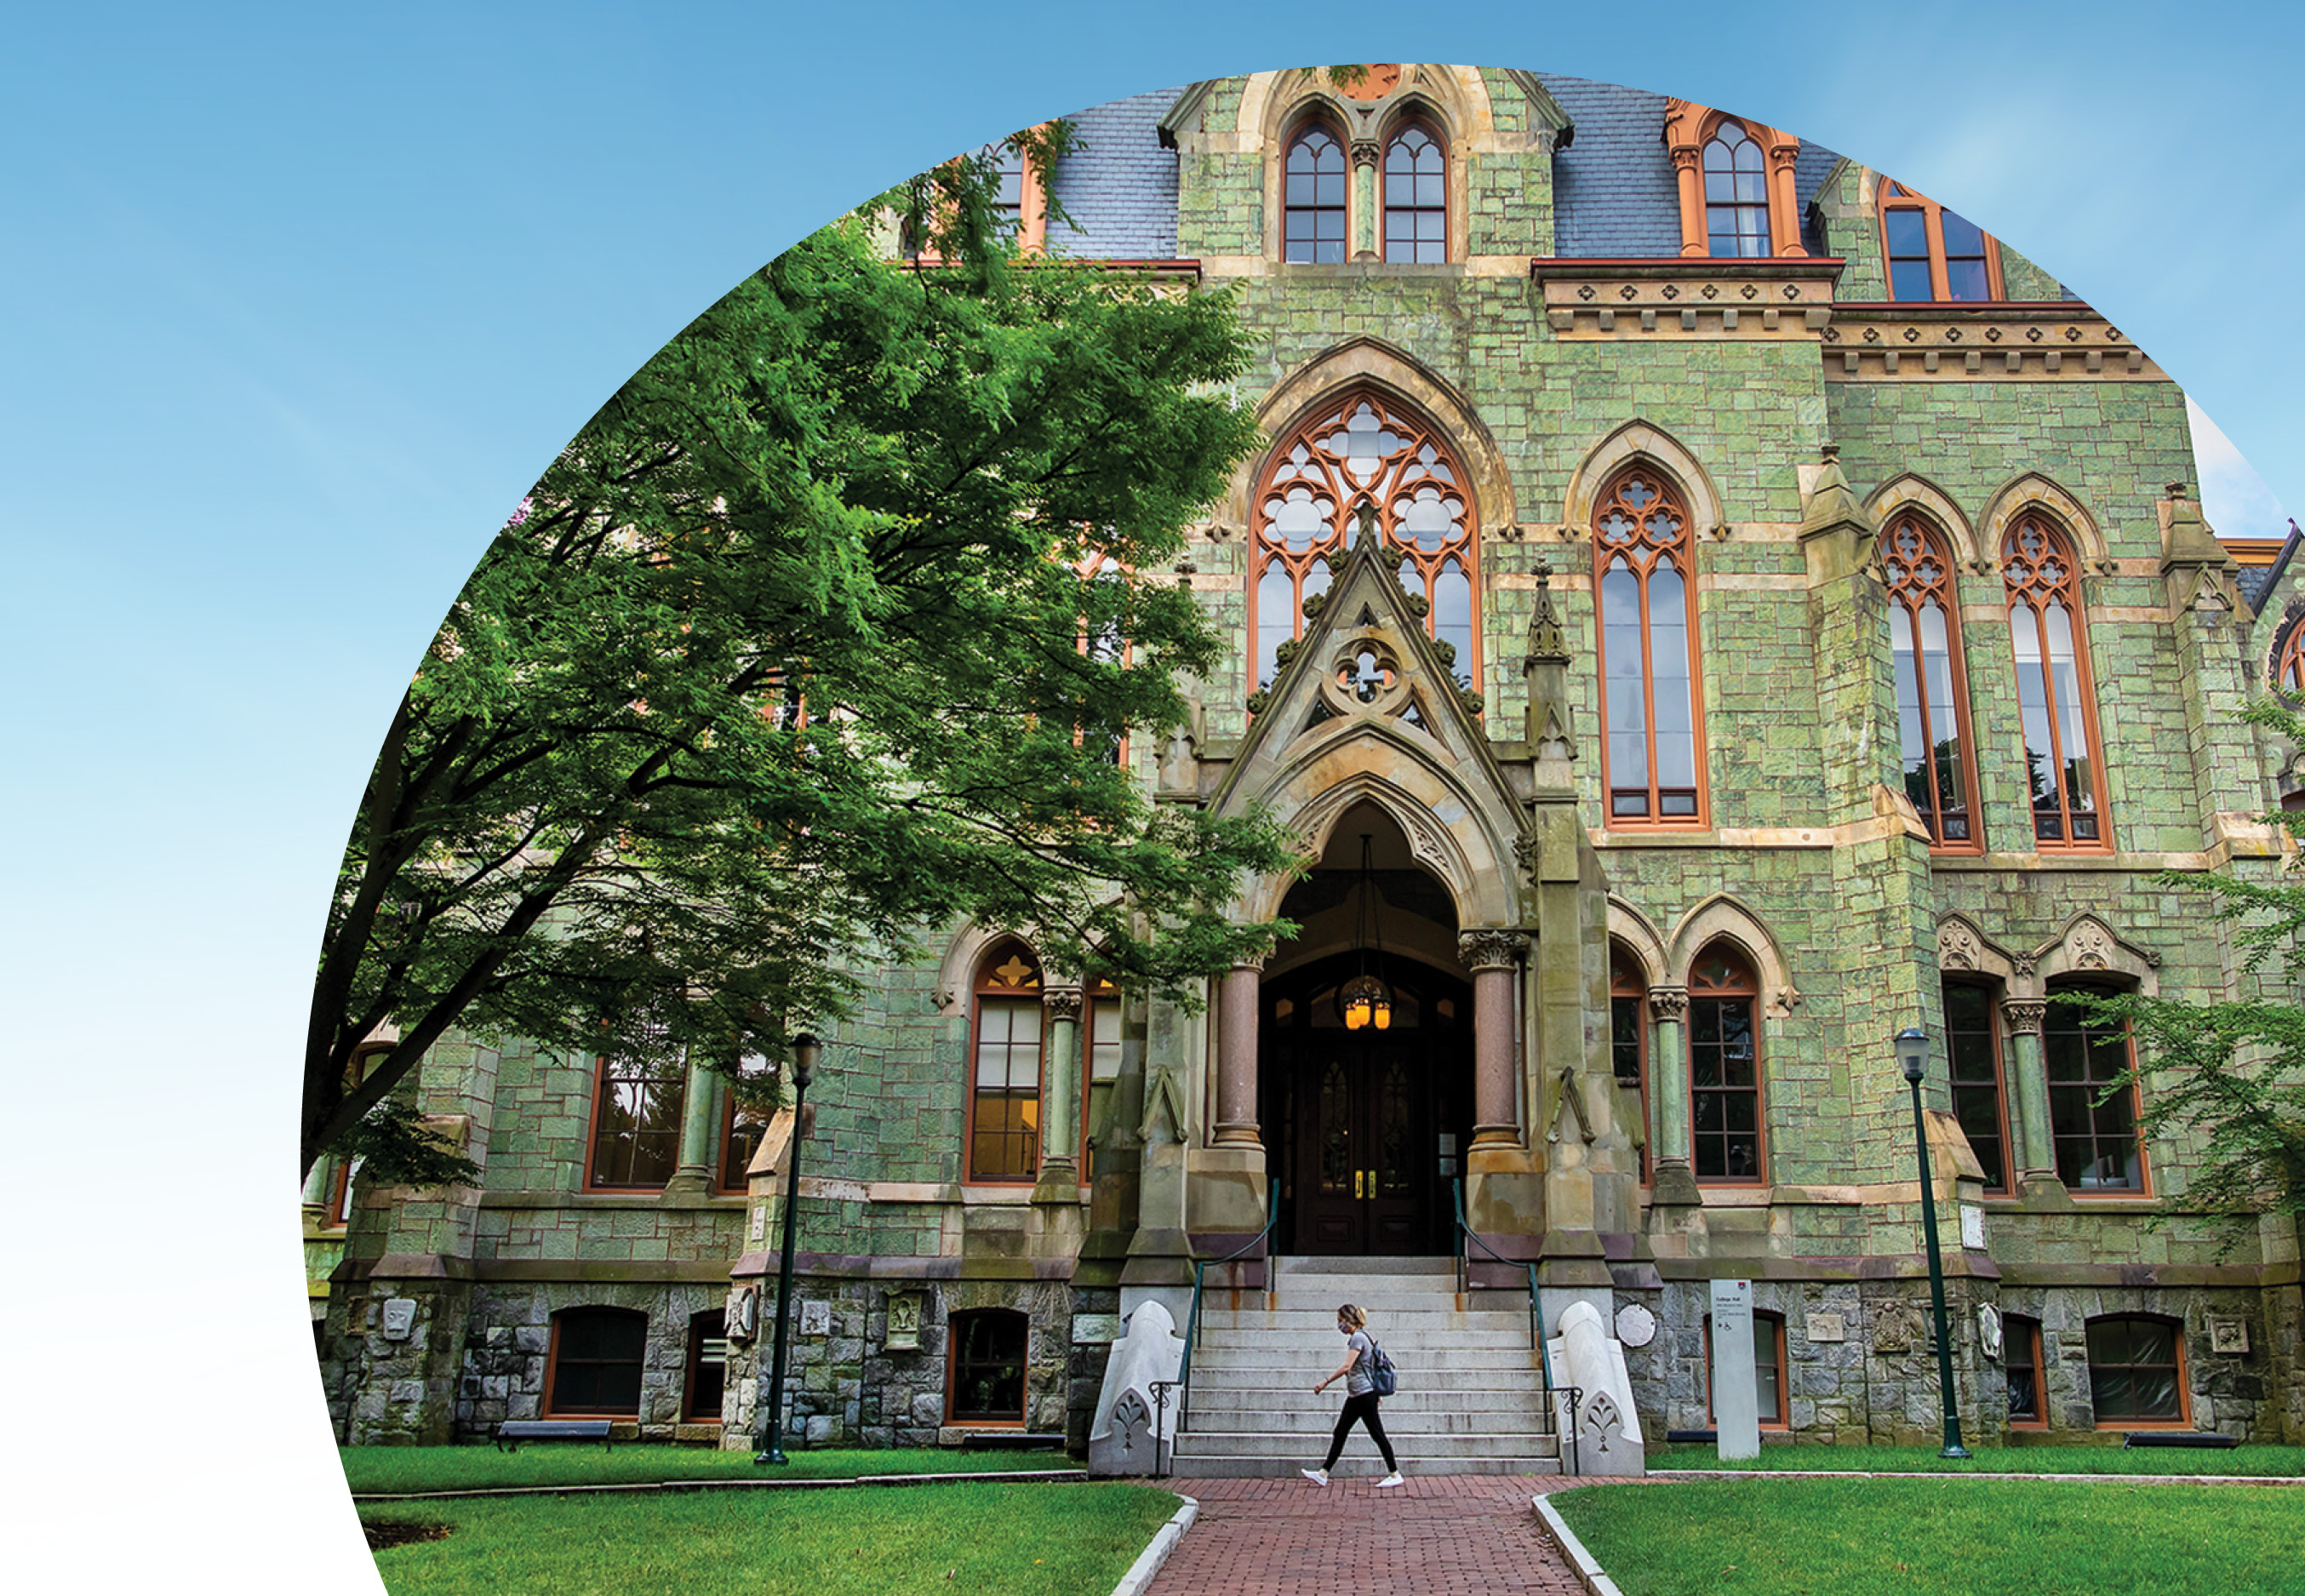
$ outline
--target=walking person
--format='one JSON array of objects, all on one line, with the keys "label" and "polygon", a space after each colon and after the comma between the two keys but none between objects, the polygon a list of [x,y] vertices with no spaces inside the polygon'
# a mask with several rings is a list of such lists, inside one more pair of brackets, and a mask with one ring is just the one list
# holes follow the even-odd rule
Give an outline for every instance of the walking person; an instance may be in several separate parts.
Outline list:
[{"label": "walking person", "polygon": [[1338,1309],[1337,1329],[1347,1339],[1347,1355],[1336,1370],[1312,1388],[1316,1395],[1340,1378],[1347,1382],[1347,1399],[1337,1423],[1326,1460],[1319,1470],[1300,1470],[1303,1476],[1325,1488],[1354,1423],[1363,1423],[1381,1452],[1389,1472],[1376,1488],[1391,1488],[1405,1483],[1380,1416],[1380,1397],[1374,1391],[1370,1365],[1374,1344],[1366,1330],[1366,1316],[1361,1309],[1348,1303]]}]

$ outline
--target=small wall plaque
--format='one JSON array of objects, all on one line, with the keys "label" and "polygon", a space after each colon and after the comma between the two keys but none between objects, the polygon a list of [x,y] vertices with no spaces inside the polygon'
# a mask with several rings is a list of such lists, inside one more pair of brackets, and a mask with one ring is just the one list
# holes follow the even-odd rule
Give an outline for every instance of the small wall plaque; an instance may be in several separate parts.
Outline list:
[{"label": "small wall plaque", "polygon": [[1912,1304],[1900,1300],[1892,1299],[1878,1303],[1873,1310],[1872,1347],[1876,1354],[1905,1353],[1918,1346],[1925,1349],[1930,1345],[1919,1310]]},{"label": "small wall plaque", "polygon": [[2211,1349],[2216,1354],[2246,1354],[2250,1348],[2247,1320],[2236,1318],[2212,1318],[2209,1321]]},{"label": "small wall plaque", "polygon": [[1979,1207],[1963,1204],[1960,1209],[1961,1219],[1961,1244],[1967,1250],[1984,1250],[1986,1244],[1984,1210]]},{"label": "small wall plaque", "polygon": [[1657,1326],[1654,1314],[1642,1303],[1633,1303],[1620,1308],[1614,1319],[1618,1339],[1626,1346],[1638,1348],[1649,1345],[1654,1338]]},{"label": "small wall plaque", "polygon": [[829,1335],[831,1329],[830,1303],[821,1301],[804,1301],[800,1305],[797,1328],[801,1335],[820,1336]]},{"label": "small wall plaque", "polygon": [[1805,1316],[1805,1333],[1807,1340],[1812,1344],[1845,1342],[1847,1335],[1845,1316],[1837,1312],[1812,1312]]},{"label": "small wall plaque", "polygon": [[924,1297],[919,1292],[891,1292],[888,1299],[888,1323],[884,1349],[892,1352],[918,1352],[921,1346],[920,1336],[923,1315]]},{"label": "small wall plaque", "polygon": [[1117,1313],[1082,1313],[1074,1315],[1072,1321],[1072,1338],[1075,1345],[1107,1345],[1118,1338],[1119,1319]]},{"label": "small wall plaque", "polygon": [[382,1304],[380,1329],[384,1338],[395,1341],[404,1341],[411,1337],[419,1305],[415,1300],[403,1297],[387,1299]]}]

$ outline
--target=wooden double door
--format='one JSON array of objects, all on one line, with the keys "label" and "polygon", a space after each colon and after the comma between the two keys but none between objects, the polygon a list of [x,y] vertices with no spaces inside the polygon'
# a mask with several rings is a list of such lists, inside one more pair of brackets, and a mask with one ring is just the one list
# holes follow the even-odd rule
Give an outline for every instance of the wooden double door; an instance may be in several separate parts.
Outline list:
[{"label": "wooden double door", "polygon": [[1471,1056],[1469,991],[1459,981],[1421,968],[1393,980],[1395,1024],[1385,1030],[1348,1031],[1332,1010],[1338,981],[1353,972],[1316,967],[1308,975],[1266,992],[1260,1031],[1263,1118],[1281,1188],[1280,1252],[1295,1254],[1429,1255],[1450,1251],[1454,1231],[1452,1183],[1459,1174],[1469,1130]]}]

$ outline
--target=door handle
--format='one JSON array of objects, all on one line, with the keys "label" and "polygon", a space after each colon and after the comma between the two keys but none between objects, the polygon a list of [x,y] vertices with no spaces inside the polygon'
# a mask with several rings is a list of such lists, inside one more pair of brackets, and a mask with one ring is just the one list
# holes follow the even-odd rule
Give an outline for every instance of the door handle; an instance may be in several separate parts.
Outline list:
[{"label": "door handle", "polygon": [[1354,1194],[1357,1201],[1364,1196],[1364,1172],[1357,1168],[1354,1172]]}]

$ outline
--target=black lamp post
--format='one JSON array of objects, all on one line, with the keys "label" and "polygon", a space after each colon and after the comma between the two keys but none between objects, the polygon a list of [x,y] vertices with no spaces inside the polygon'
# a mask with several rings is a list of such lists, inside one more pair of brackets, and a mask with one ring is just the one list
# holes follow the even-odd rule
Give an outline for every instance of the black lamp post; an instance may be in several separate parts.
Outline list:
[{"label": "black lamp post", "polygon": [[795,1249],[799,1157],[805,1093],[818,1061],[821,1043],[812,1036],[804,1033],[793,1039],[793,1081],[795,1088],[795,1118],[787,1153],[788,1171],[782,1230],[781,1256],[774,1347],[762,1449],[755,1454],[755,1464],[783,1464],[789,1461],[782,1447],[782,1413],[789,1339],[789,1312]]},{"label": "black lamp post", "polygon": [[1927,1033],[1917,1027],[1907,1027],[1894,1038],[1896,1055],[1910,1090],[1918,1148],[1922,1224],[1926,1240],[1931,1286],[1944,1428],[1941,1457],[1967,1458],[1972,1455],[1962,1445],[1954,1385],[1942,1265],[1932,1193],[1931,1163],[1919,1091],[1929,1051]]}]

